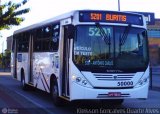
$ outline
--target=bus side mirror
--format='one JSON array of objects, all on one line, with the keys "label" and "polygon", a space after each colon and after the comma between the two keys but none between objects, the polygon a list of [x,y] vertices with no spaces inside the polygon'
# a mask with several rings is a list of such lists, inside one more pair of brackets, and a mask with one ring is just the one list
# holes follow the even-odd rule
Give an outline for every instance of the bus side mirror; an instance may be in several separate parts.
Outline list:
[{"label": "bus side mirror", "polygon": [[75,26],[71,25],[67,25],[66,27],[65,25],[65,33],[68,39],[73,39],[75,36]]}]

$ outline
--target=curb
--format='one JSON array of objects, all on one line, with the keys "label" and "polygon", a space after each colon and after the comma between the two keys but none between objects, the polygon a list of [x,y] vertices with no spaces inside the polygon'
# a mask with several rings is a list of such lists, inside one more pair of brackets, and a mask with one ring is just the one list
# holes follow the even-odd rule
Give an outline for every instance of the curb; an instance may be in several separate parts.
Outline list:
[{"label": "curb", "polygon": [[0,77],[1,75],[10,76],[11,74],[11,72],[0,72]]}]

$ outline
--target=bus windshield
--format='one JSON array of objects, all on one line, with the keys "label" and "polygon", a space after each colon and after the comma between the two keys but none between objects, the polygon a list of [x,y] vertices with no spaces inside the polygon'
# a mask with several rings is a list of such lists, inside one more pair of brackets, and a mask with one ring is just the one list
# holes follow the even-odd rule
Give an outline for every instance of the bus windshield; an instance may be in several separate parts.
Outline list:
[{"label": "bus windshield", "polygon": [[144,29],[131,27],[113,26],[99,25],[101,26],[100,28],[95,25],[80,25],[76,27],[76,36],[74,39],[74,54],[73,60],[77,67],[82,70],[90,70],[90,71],[94,69],[113,69],[111,70],[117,69],[122,70],[131,69],[129,70],[136,69],[146,69],[148,62],[148,55],[146,30]]}]

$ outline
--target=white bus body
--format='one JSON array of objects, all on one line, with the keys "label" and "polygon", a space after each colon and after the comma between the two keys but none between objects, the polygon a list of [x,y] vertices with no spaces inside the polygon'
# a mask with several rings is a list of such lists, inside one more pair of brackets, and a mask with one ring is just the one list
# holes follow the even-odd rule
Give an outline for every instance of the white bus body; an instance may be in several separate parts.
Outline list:
[{"label": "white bus body", "polygon": [[15,31],[13,37],[13,41],[11,58],[12,70],[11,70],[13,77],[22,82],[23,88],[26,88],[26,84],[32,86],[52,94],[55,104],[60,102],[59,97],[70,101],[74,100],[95,99],[116,99],[141,98],[143,99],[148,97],[149,77],[149,71],[148,52],[146,32],[146,24],[143,15],[122,12],[82,10],[83,11],[74,11],[46,21]]}]

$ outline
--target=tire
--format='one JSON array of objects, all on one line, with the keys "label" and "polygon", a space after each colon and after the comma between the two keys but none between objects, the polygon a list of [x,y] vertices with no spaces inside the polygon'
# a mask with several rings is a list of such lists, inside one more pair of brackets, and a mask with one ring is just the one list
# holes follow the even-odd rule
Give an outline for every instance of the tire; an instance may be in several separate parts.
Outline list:
[{"label": "tire", "polygon": [[62,104],[62,100],[59,96],[58,87],[57,81],[55,79],[51,84],[51,95],[53,102],[54,105],[57,106],[62,106],[63,102]]},{"label": "tire", "polygon": [[25,83],[25,76],[23,71],[21,74],[21,86],[23,90],[28,90],[28,88],[26,84]]}]

